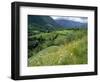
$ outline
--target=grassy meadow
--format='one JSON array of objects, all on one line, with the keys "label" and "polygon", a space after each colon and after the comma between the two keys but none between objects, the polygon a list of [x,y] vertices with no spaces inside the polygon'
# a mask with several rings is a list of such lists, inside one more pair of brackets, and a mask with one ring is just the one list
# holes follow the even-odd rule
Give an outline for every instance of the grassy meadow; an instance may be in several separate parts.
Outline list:
[{"label": "grassy meadow", "polygon": [[60,65],[72,65],[83,64],[87,64],[88,59],[87,56],[87,29],[65,29],[57,30],[46,32],[35,30],[29,29],[28,32],[28,66],[43,66]]}]

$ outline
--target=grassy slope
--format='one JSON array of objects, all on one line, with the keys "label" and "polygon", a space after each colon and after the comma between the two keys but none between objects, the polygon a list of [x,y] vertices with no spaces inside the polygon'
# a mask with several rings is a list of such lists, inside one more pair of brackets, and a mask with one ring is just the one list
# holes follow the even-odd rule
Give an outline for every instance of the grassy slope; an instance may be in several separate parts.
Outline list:
[{"label": "grassy slope", "polygon": [[[44,33],[38,34],[34,36],[29,37],[31,38],[38,37],[38,39],[41,35],[44,40],[45,38],[45,41],[42,45],[41,43],[39,47],[42,46],[43,48],[34,55],[33,51],[34,53],[34,51],[35,50],[31,51],[33,53],[33,57],[32,55],[28,60],[28,66],[39,66],[43,65],[41,66],[46,65],[62,65],[77,64],[86,64],[87,62],[87,34],[86,30],[79,30],[75,31],[71,30],[62,30],[64,31],[59,31],[48,33]],[[52,37],[56,35],[58,34],[58,37],[52,40]],[[50,44],[51,42],[51,45],[48,46],[48,44]]]}]

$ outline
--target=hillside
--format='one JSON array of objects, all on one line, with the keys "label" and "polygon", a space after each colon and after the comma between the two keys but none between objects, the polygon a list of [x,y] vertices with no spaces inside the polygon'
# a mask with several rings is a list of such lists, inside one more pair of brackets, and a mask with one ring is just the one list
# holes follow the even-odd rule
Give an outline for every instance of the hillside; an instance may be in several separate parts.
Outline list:
[{"label": "hillside", "polygon": [[[28,66],[35,66],[56,65],[61,65],[78,64],[86,64],[87,62],[87,35],[86,37],[87,33],[86,30],[76,30],[78,31],[70,30],[66,30],[62,31],[59,31],[47,33],[43,33],[33,36],[32,36],[28,38],[33,39],[35,38],[37,42],[37,47],[34,48],[29,51],[29,57],[28,62],[29,62]],[[41,37],[41,41],[40,39]]]},{"label": "hillside", "polygon": [[83,64],[87,64],[88,59],[87,52],[87,23],[83,23],[77,22],[70,20],[59,19],[59,21],[55,19],[54,19],[50,16],[31,15],[30,15],[28,15],[28,66],[42,66],[59,65],[70,65]]},{"label": "hillside", "polygon": [[51,26],[56,27],[60,25],[56,23],[50,16],[46,16],[34,15],[28,15],[28,20],[29,24],[35,23],[39,25],[46,26]]}]

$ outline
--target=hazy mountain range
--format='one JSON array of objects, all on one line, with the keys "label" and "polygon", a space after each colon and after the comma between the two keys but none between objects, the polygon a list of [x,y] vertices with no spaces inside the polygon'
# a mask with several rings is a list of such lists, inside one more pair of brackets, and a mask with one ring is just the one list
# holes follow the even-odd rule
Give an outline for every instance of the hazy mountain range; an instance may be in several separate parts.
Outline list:
[{"label": "hazy mountain range", "polygon": [[63,19],[56,19],[55,21],[63,27],[68,28],[87,28],[87,23],[78,22],[76,21],[69,20],[65,19],[67,20]]},{"label": "hazy mountain range", "polygon": [[[33,25],[33,26],[36,26],[36,28],[38,28],[42,30],[44,29],[44,30],[54,30],[54,29],[58,29],[61,28],[62,29],[62,28],[65,28],[65,29],[72,29],[72,28],[87,28],[87,23],[84,23],[84,22],[82,23],[83,22],[73,21],[73,20],[63,19],[63,18],[54,19],[51,17],[49,16],[28,15],[28,25]],[[34,28],[35,28],[35,27]]]}]

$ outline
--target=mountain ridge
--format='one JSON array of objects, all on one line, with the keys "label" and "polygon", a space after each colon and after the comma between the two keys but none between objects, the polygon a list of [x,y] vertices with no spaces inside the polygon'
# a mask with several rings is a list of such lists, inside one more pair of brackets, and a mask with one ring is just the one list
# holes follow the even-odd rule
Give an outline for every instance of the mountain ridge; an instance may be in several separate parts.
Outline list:
[{"label": "mountain ridge", "polygon": [[62,26],[66,28],[87,28],[87,23],[84,23],[76,21],[65,19],[56,19],[54,20]]},{"label": "mountain ridge", "polygon": [[55,30],[67,29],[71,29],[75,28],[73,29],[82,28],[87,28],[87,23],[74,22],[76,21],[65,19],[67,20],[63,19],[59,18],[61,19],[53,19],[53,18],[49,16],[35,15],[28,15],[28,21],[29,29],[32,28],[30,29],[40,30],[38,31],[43,31],[47,32]]}]

